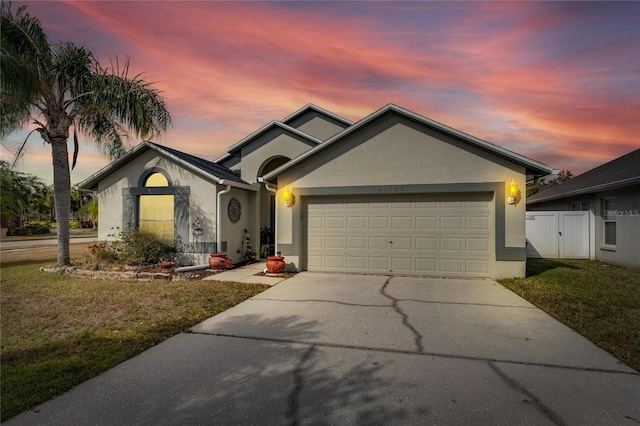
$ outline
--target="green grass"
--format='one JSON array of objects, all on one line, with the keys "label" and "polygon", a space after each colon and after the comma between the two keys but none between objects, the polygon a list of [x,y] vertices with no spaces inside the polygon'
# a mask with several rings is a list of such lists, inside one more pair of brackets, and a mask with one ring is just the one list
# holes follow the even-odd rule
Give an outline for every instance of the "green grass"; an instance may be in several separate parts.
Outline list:
[{"label": "green grass", "polygon": [[[55,262],[56,249],[47,248],[24,251],[3,251],[0,286],[2,318],[0,401],[4,420],[49,399],[98,374],[215,314],[225,310],[264,290],[268,286],[198,280],[190,281],[152,281],[148,282],[82,279],[51,273],[40,272],[37,268]],[[72,256],[76,258],[86,251],[86,246],[78,247],[72,245]]]},{"label": "green grass", "polygon": [[529,259],[527,263],[527,277],[520,279],[507,279],[498,281],[506,287],[573,329],[636,370],[640,372],[640,270],[617,266],[597,261]]}]

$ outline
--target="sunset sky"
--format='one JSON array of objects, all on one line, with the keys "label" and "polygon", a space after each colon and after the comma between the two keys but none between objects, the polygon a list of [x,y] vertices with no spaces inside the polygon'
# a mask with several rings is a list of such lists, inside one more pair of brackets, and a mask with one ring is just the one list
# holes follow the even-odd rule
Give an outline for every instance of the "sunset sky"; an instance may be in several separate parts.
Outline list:
[{"label": "sunset sky", "polygon": [[[30,14],[39,18],[51,41],[70,41],[93,50],[103,65],[130,57],[132,75],[142,72],[163,93],[174,121],[172,129],[154,141],[212,161],[226,152],[226,148],[273,119],[281,119],[310,102],[355,122],[390,102],[553,167],[578,174],[640,147],[640,2],[196,2],[156,1],[132,2],[13,2],[13,10],[25,3]],[[18,170],[42,177],[48,183],[52,182],[51,152],[36,133],[30,137],[28,153]],[[83,138],[78,163],[72,174],[72,183],[78,183],[110,162]],[[10,159],[10,152],[28,133],[21,130],[2,142],[1,159]],[[131,147],[140,142],[131,138]]]}]

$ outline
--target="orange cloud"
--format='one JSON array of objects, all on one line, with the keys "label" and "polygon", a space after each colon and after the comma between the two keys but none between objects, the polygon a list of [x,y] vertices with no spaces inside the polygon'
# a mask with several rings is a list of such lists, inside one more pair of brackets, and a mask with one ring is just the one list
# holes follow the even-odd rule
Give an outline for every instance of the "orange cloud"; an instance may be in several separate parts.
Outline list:
[{"label": "orange cloud", "polygon": [[132,74],[141,72],[163,92],[174,118],[175,127],[157,141],[212,160],[230,145],[271,120],[280,119],[310,101],[355,121],[391,101],[451,126],[554,166],[579,172],[623,154],[640,145],[640,97],[637,28],[640,23],[638,8],[631,4],[508,2],[469,3],[419,2],[341,3],[295,2],[291,3],[237,2],[58,2],[29,4],[48,30],[94,49],[105,64],[115,55],[131,57]]}]

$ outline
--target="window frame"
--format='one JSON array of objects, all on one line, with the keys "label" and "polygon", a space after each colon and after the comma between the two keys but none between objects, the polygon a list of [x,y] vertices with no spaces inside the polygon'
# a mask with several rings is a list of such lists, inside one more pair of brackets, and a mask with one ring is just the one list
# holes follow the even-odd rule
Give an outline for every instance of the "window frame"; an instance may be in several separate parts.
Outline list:
[{"label": "window frame", "polygon": [[[615,197],[602,198],[602,214],[601,216],[603,220],[602,243],[601,248],[613,250],[616,246],[617,240],[617,211],[615,208]],[[610,232],[613,232],[613,242],[606,242],[612,240],[607,236],[611,237]],[[615,226],[606,226],[611,224]]]},{"label": "window frame", "polygon": [[[170,241],[174,241],[176,237],[176,217],[175,208],[176,198],[172,186],[172,182],[166,172],[157,168],[153,168],[148,170],[141,176],[140,183],[143,193],[138,194],[136,202],[137,206],[136,213],[136,225],[138,229],[142,230],[147,227],[142,224],[150,224],[156,222],[171,222],[171,234],[162,232],[158,233],[148,229],[151,232],[160,237]],[[142,202],[147,197],[171,197],[171,206],[172,216],[171,220],[167,219],[160,219],[142,218],[143,213]],[[148,181],[156,174],[161,175],[166,182],[161,185],[155,185]]]}]

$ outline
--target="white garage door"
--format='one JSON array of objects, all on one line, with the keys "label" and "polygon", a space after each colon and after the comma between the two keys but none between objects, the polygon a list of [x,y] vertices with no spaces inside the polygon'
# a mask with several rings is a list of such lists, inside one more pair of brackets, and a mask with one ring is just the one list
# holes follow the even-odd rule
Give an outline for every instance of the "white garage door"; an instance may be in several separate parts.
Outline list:
[{"label": "white garage door", "polygon": [[474,193],[472,194],[350,197],[336,198],[309,198],[306,203],[307,217],[307,270],[314,271],[388,273],[421,275],[489,277],[493,270],[493,234],[492,193]]}]

